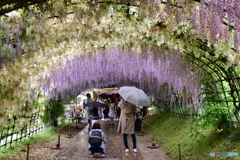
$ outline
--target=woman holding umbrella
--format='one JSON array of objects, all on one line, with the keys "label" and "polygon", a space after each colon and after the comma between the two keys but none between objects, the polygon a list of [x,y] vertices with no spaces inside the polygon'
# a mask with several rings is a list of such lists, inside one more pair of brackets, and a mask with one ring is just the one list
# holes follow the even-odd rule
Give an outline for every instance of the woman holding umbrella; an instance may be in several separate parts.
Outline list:
[{"label": "woman holding umbrella", "polygon": [[131,134],[133,145],[133,152],[137,152],[136,145],[135,126],[135,119],[136,109],[136,105],[140,106],[145,106],[149,105],[150,100],[148,96],[144,93],[144,91],[133,86],[123,86],[122,88],[121,86],[118,92],[121,96],[123,98],[118,104],[118,105],[121,109],[121,113],[117,132],[122,133],[123,135],[123,139],[126,150],[126,152],[129,152],[129,149],[127,139],[128,134]]},{"label": "woman holding umbrella", "polygon": [[133,152],[137,152],[136,145],[135,127],[135,119],[136,109],[136,105],[133,104],[128,102],[123,99],[118,103],[118,105],[121,109],[121,113],[118,126],[117,132],[123,134],[123,140],[126,152],[129,152],[128,139],[128,135],[130,134],[132,138],[133,146]]}]

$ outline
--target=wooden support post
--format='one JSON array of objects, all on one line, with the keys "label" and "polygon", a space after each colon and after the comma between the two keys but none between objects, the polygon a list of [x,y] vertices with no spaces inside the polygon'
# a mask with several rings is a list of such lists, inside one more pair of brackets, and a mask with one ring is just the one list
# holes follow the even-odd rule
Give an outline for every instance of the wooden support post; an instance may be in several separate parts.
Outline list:
[{"label": "wooden support post", "polygon": [[77,118],[75,118],[76,122],[76,128],[78,128],[78,127],[77,123],[78,125],[77,121],[78,122]]},{"label": "wooden support post", "polygon": [[154,127],[155,128],[154,135],[154,139],[152,143],[151,142],[151,146],[146,147],[148,148],[155,149],[160,147],[156,144],[156,129],[158,128]]},{"label": "wooden support post", "polygon": [[156,129],[155,127],[154,134],[154,142],[156,145]]},{"label": "wooden support post", "polygon": [[60,131],[58,127],[58,141],[57,148],[60,148]]},{"label": "wooden support post", "polygon": [[60,134],[58,134],[58,142],[57,147],[60,148]]},{"label": "wooden support post", "polygon": [[58,127],[58,143],[56,144],[56,148],[50,148],[53,149],[61,149],[60,146],[60,132]]},{"label": "wooden support post", "polygon": [[29,158],[29,150],[30,146],[29,148],[30,144],[27,144],[27,151],[26,160],[30,159]]},{"label": "wooden support post", "polygon": [[141,119],[141,130],[138,135],[140,136],[144,136],[145,135],[143,127],[144,128],[143,126],[144,124]]},{"label": "wooden support post", "polygon": [[71,133],[70,130],[70,124],[71,124],[69,120],[69,132],[67,138],[73,138]]},{"label": "wooden support post", "polygon": [[178,144],[179,154],[179,160],[181,160],[181,155],[180,144]]}]

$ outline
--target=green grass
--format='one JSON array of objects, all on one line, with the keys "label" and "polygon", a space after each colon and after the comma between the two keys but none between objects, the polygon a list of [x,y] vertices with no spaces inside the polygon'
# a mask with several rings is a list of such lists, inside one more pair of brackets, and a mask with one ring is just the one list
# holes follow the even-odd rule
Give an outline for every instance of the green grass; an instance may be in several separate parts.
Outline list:
[{"label": "green grass", "polygon": [[26,154],[26,152],[21,152],[21,149],[25,149],[27,148],[27,144],[35,144],[41,142],[50,142],[53,137],[57,137],[58,135],[56,131],[56,129],[49,129],[44,131],[43,131],[40,133],[28,138],[24,139],[20,142],[16,143],[17,144],[13,143],[11,146],[11,148],[5,147],[1,147],[0,150],[0,159],[2,160],[9,159],[10,155],[12,158],[15,154],[15,156],[19,154]]},{"label": "green grass", "polygon": [[[179,144],[180,146],[180,151],[182,160],[222,160],[226,159],[233,160],[240,159],[240,143],[239,141],[231,140],[229,139],[234,135],[240,136],[240,131],[233,131],[230,135],[224,136],[214,131],[213,128],[205,127],[204,129],[197,125],[195,119],[189,119],[183,118],[166,113],[162,113],[160,114],[156,114],[144,120],[145,130],[147,134],[151,135],[153,141],[160,145],[160,149],[165,151],[171,159],[179,159]],[[209,153],[213,151],[216,152],[238,152],[239,156],[219,156],[211,157]]]}]

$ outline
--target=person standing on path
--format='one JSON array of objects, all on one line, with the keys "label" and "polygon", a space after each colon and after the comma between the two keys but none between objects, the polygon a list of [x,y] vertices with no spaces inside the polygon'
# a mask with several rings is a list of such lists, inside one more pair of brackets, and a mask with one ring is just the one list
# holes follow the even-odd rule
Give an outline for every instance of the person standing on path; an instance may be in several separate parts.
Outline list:
[{"label": "person standing on path", "polygon": [[[100,119],[100,122],[103,117],[103,112],[102,114],[103,110],[100,106],[98,109],[99,121]],[[100,103],[101,103],[105,104],[100,100],[102,99],[97,99],[96,101]]]},{"label": "person standing on path", "polygon": [[115,110],[115,104],[113,103],[111,99],[109,99],[109,104],[108,102],[109,107],[109,111],[108,115],[109,119],[109,125],[114,125]]},{"label": "person standing on path", "polygon": [[99,119],[98,108],[94,107],[93,108],[91,113],[91,117],[92,127],[94,123],[99,121],[100,117]]},{"label": "person standing on path", "polygon": [[130,134],[132,138],[133,146],[133,152],[137,152],[137,142],[135,132],[135,119],[136,109],[136,105],[133,104],[128,102],[123,99],[118,103],[118,105],[121,109],[121,115],[120,115],[118,127],[117,132],[123,134],[123,140],[125,148],[125,152],[129,152],[128,139],[128,135]]},{"label": "person standing on path", "polygon": [[90,107],[86,107],[85,104],[86,104],[93,101],[92,97],[91,99],[91,95],[92,94],[88,93],[86,94],[87,98],[85,101],[84,107],[85,109],[85,114],[87,121],[88,119],[88,123],[91,127],[91,120],[92,108]]},{"label": "person standing on path", "polygon": [[108,103],[106,99],[104,100],[104,104],[106,104],[106,106],[103,111],[105,121],[106,120],[108,120],[109,116],[108,118],[109,108]]}]

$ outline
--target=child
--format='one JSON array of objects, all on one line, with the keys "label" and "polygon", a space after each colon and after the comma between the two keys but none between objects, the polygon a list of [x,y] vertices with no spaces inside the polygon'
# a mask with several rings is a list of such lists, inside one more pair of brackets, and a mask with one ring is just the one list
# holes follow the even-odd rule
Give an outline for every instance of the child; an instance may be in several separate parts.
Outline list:
[{"label": "child", "polygon": [[[102,157],[106,157],[106,154],[104,153],[105,147],[104,143],[106,142],[103,140],[104,136],[104,132],[101,129],[100,124],[99,122],[95,122],[92,127],[92,129],[89,134],[90,139],[92,135],[94,139],[95,137],[94,141],[96,144],[96,140],[102,139],[100,140],[102,140],[99,146],[98,145],[94,145],[90,144],[92,141],[91,142],[89,138],[89,141],[88,148],[91,152],[90,157],[94,157],[95,152],[96,153],[100,153],[101,158]],[[95,134],[97,133],[96,132],[98,133],[96,134],[100,133],[100,136]],[[95,135],[93,135],[94,133]],[[99,136],[99,139],[98,137]]]}]

